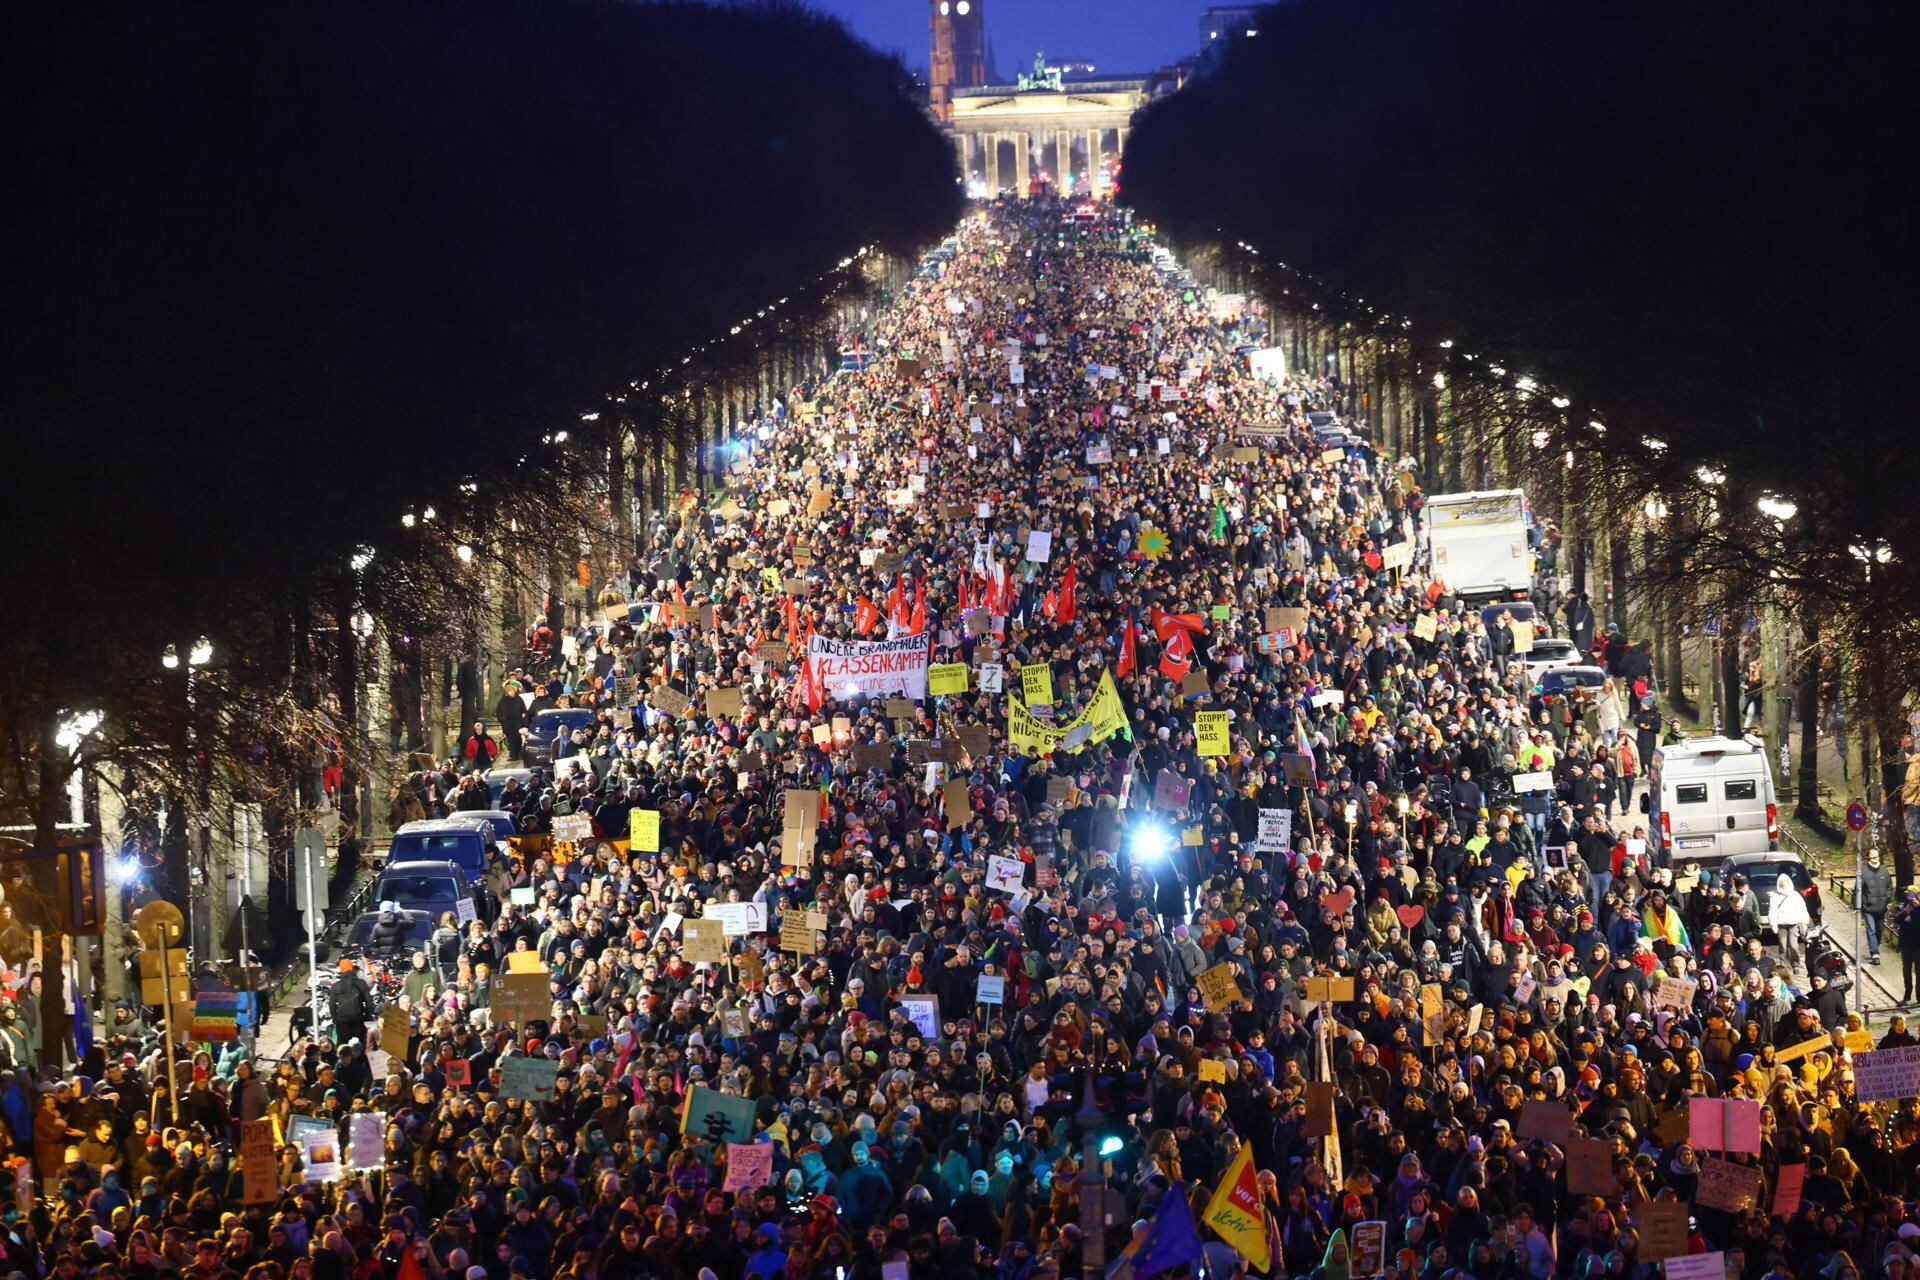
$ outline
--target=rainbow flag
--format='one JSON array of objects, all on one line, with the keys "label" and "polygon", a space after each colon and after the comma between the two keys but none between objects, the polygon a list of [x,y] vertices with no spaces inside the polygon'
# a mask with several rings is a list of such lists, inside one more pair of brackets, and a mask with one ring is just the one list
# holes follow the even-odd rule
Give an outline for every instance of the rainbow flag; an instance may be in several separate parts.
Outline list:
[{"label": "rainbow flag", "polygon": [[240,997],[238,993],[203,992],[195,996],[195,1011],[190,1038],[195,1040],[224,1041],[235,1039],[239,1033]]}]

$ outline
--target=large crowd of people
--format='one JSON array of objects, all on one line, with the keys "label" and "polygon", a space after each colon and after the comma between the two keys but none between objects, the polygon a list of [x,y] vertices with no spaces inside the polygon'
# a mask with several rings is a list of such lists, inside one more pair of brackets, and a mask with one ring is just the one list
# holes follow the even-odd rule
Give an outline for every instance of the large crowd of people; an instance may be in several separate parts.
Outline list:
[{"label": "large crowd of people", "polygon": [[[0,1080],[12,1148],[39,1188],[5,1210],[0,1273],[301,1280],[1020,1280],[1091,1272],[1449,1279],[1645,1276],[1717,1253],[1730,1280],[1913,1276],[1920,1244],[1920,1108],[1855,1097],[1854,1053],[1916,1043],[1899,1022],[1875,1043],[1828,985],[1763,946],[1757,907],[1775,887],[1698,875],[1651,850],[1629,804],[1663,727],[1643,653],[1574,598],[1575,636],[1610,674],[1593,698],[1537,691],[1506,619],[1458,600],[1417,553],[1422,477],[1367,445],[1315,435],[1308,413],[1346,408],[1346,388],[1311,374],[1258,379],[1235,352],[1258,318],[1215,315],[1114,218],[1013,200],[980,209],[860,337],[866,367],[799,388],[730,461],[724,489],[687,495],[661,540],[534,639],[520,705],[592,710],[536,773],[491,795],[480,771],[518,755],[527,718],[476,732],[418,808],[507,808],[523,834],[474,921],[450,920],[398,977],[404,1023],[359,1007],[273,1064],[231,1048],[183,1057],[171,1091],[163,1057],[103,1037],[73,1081]],[[1515,794],[1513,777],[1543,772],[1553,789]]]}]

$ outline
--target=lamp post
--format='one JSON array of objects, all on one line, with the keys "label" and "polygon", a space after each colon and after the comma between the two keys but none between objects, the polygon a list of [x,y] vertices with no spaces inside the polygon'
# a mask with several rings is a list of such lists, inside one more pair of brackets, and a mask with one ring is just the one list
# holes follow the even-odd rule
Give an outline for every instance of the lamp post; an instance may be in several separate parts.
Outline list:
[{"label": "lamp post", "polygon": [[[169,671],[184,669],[187,718],[185,734],[189,757],[195,761],[195,806],[198,811],[194,817],[189,851],[187,904],[189,940],[196,940],[195,899],[205,892],[208,881],[207,860],[210,835],[207,812],[210,802],[211,764],[197,743],[195,692],[197,670],[212,663],[213,643],[203,635],[190,645],[184,659],[176,646],[169,642],[161,656],[162,667]],[[210,954],[214,947],[211,906],[208,902],[199,909],[209,936],[201,955]]]},{"label": "lamp post", "polygon": [[1075,1116],[1081,1132],[1083,1151],[1081,1168],[1075,1183],[1081,1216],[1083,1280],[1099,1280],[1105,1269],[1105,1213],[1106,1183],[1102,1158],[1100,1154],[1099,1131],[1102,1119],[1096,1101],[1094,1068],[1090,1064],[1086,1069],[1082,1103]]}]

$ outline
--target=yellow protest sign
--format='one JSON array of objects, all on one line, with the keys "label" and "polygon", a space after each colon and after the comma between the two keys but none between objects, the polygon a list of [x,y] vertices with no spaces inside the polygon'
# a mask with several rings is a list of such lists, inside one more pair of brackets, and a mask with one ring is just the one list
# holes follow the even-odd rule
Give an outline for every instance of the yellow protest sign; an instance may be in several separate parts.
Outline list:
[{"label": "yellow protest sign", "polygon": [[1225,711],[1197,712],[1195,718],[1196,750],[1202,757],[1218,757],[1228,755],[1230,747],[1229,713]]},{"label": "yellow protest sign", "polygon": [[1027,705],[1052,705],[1055,700],[1050,665],[1046,663],[1035,663],[1021,668],[1022,695]]},{"label": "yellow protest sign", "polygon": [[658,852],[660,848],[660,813],[655,810],[636,810],[630,812],[630,846],[633,850],[643,852]]},{"label": "yellow protest sign", "polygon": [[968,689],[968,668],[964,663],[935,664],[928,667],[928,691],[930,695],[940,696],[966,693]]}]

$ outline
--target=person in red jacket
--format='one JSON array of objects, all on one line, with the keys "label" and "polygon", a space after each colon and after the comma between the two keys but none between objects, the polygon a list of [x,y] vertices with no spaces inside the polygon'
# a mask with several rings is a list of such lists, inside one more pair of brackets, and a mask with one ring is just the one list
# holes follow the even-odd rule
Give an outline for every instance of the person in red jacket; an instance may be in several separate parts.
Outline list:
[{"label": "person in red jacket", "polygon": [[471,733],[465,741],[463,747],[463,757],[469,770],[485,770],[491,768],[498,753],[498,744],[489,734],[484,722],[476,722]]}]

